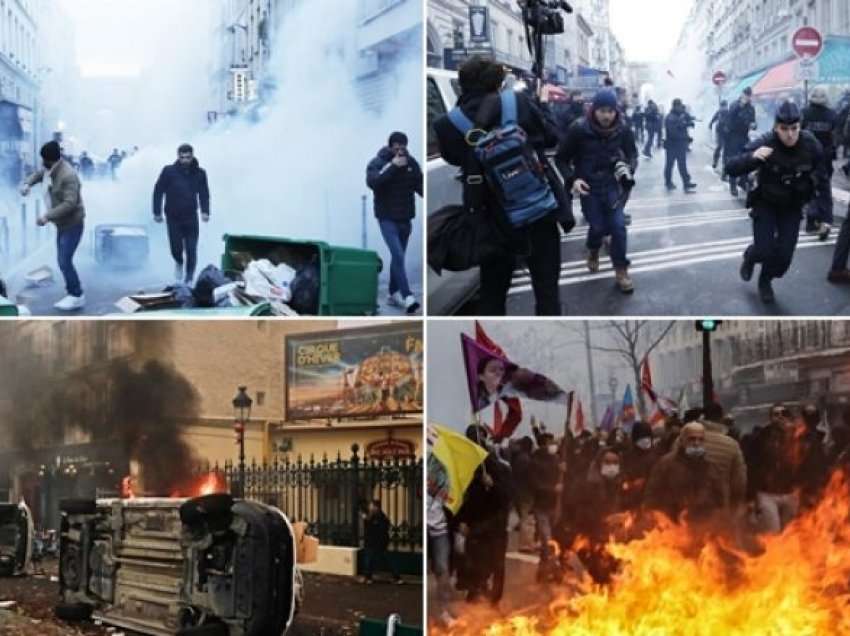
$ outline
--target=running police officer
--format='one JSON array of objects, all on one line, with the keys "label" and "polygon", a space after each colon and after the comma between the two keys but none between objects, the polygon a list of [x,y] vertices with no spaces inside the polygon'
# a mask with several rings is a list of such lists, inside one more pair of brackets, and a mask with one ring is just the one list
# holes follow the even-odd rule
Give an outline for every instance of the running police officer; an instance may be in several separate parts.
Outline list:
[{"label": "running police officer", "polygon": [[793,102],[784,102],[777,111],[773,131],[748,144],[742,154],[729,160],[725,166],[730,178],[743,177],[754,171],[758,171],[758,185],[750,194],[747,201],[753,223],[753,242],[744,253],[740,273],[744,281],[750,281],[756,262],[762,265],[758,282],[759,294],[763,303],[772,303],[775,299],[771,283],[773,279],[782,277],[789,269],[798,239],[803,206],[811,200],[823,185],[822,181],[824,154],[820,143],[809,131],[801,131],[801,111]]},{"label": "running police officer", "polygon": [[[744,151],[744,147],[749,143],[749,131],[756,128],[754,108],[751,103],[752,90],[748,87],[742,93],[738,101],[730,108],[726,123],[726,137],[724,145],[724,164],[730,159],[739,155]],[[738,181],[730,179],[729,183],[731,195],[737,197],[739,184],[746,191],[750,187],[745,173]]]},{"label": "running police officer", "polygon": [[[811,93],[809,104],[803,111],[802,128],[813,133],[823,147],[825,159],[822,165],[824,172],[821,177],[827,184],[831,183],[833,172],[833,162],[836,157],[835,139],[838,114],[828,106],[828,98],[826,90],[821,87],[816,87]],[[818,233],[820,240],[824,241],[828,238],[833,221],[833,203],[831,187],[820,188],[815,198],[808,207],[806,223],[806,233]]]}]

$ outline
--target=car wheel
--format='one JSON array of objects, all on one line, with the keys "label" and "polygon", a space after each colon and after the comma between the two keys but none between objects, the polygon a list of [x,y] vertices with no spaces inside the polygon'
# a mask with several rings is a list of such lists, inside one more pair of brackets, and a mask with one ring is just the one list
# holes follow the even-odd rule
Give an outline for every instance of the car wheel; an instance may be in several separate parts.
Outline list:
[{"label": "car wheel", "polygon": [[81,621],[88,620],[91,616],[93,609],[90,605],[79,603],[75,604],[60,604],[55,606],[54,611],[56,617],[61,620],[66,621]]},{"label": "car wheel", "polygon": [[70,514],[94,514],[96,511],[96,501],[93,499],[64,499],[59,502],[60,511]]}]

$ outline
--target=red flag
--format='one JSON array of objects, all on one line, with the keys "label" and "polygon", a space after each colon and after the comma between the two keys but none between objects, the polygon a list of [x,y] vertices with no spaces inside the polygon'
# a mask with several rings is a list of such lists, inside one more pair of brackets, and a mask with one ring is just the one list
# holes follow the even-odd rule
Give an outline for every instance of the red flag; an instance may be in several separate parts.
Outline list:
[{"label": "red flag", "polygon": [[573,429],[574,436],[580,435],[585,429],[585,423],[583,409],[580,399],[575,402],[577,402],[575,423]]},{"label": "red flag", "polygon": [[498,345],[488,336],[479,322],[475,320],[475,339],[477,343],[486,349],[500,357],[507,358],[507,356],[503,349]]}]

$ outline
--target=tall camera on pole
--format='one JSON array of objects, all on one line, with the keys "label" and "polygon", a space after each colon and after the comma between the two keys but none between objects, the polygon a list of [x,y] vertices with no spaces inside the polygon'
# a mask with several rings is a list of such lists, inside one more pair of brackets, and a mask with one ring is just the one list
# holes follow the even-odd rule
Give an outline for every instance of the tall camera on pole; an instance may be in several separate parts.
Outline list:
[{"label": "tall camera on pole", "polygon": [[563,0],[519,0],[529,50],[535,61],[532,71],[538,81],[542,85],[545,66],[545,53],[542,38],[546,35],[557,35],[565,32],[565,25],[563,13],[573,13],[573,8],[569,3]]}]

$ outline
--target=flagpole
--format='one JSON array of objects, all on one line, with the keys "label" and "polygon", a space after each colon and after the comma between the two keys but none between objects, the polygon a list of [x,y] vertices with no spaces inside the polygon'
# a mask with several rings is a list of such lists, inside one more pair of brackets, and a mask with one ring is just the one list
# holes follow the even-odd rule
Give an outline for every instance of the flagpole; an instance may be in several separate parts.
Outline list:
[{"label": "flagpole", "polygon": [[589,321],[584,321],[585,335],[586,355],[587,359],[588,377],[590,385],[590,401],[591,417],[595,427],[598,423],[595,396],[595,389],[594,370],[592,360],[592,353],[591,336],[589,324]]}]

